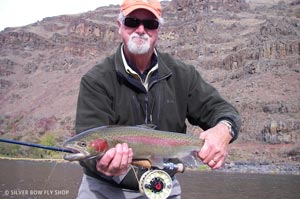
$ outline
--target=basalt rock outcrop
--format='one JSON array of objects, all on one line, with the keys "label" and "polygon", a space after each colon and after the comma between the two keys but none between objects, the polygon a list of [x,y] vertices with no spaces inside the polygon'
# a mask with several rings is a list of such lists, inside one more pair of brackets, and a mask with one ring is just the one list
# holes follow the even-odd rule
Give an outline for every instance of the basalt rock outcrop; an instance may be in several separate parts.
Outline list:
[{"label": "basalt rock outcrop", "polygon": [[[165,21],[161,28],[158,46],[159,50],[168,52],[174,56],[194,65],[206,80],[217,88],[225,98],[236,106],[242,115],[243,123],[239,140],[244,141],[277,144],[283,143],[296,144],[300,143],[300,94],[299,90],[300,80],[300,6],[299,1],[275,1],[235,0],[174,0],[170,2],[162,2],[164,12],[163,17]],[[80,78],[89,68],[114,51],[121,41],[116,21],[119,11],[118,6],[101,7],[86,13],[49,17],[24,27],[8,28],[0,32],[0,126],[2,136],[21,138],[30,132],[40,135],[46,132],[63,132],[66,137],[74,132],[74,123],[77,97]]]}]

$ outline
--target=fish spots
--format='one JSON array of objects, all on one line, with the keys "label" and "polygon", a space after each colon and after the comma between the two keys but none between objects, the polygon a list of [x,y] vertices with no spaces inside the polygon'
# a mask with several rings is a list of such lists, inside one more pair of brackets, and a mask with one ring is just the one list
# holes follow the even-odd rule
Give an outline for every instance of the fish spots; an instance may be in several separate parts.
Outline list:
[{"label": "fish spots", "polygon": [[105,140],[101,139],[94,139],[96,140],[92,140],[89,144],[89,147],[93,148],[96,152],[102,152],[108,149],[108,144]]},{"label": "fish spots", "polygon": [[171,138],[160,136],[138,136],[125,136],[127,135],[121,137],[117,137],[124,142],[131,143],[139,143],[147,145],[152,145],[169,146],[184,146],[189,144],[186,140],[182,140]]}]

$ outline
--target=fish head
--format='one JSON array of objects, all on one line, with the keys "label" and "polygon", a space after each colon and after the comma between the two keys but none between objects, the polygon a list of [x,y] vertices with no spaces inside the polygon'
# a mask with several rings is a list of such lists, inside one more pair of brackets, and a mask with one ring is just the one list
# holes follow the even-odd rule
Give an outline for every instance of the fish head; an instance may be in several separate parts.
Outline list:
[{"label": "fish head", "polygon": [[64,157],[65,160],[72,161],[76,161],[98,157],[101,157],[108,149],[108,143],[106,140],[98,138],[92,139],[77,139],[77,135],[75,137],[68,140],[63,144],[63,147],[71,150],[74,152],[71,154],[66,154]]}]

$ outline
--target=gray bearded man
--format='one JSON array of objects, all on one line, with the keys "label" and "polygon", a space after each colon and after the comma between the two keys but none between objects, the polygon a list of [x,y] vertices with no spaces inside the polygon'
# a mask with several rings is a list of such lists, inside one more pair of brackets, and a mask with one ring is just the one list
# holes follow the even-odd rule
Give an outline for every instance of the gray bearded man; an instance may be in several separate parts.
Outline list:
[{"label": "gray bearded man", "polygon": [[[119,32],[122,38],[122,42],[114,54],[106,58],[100,63],[92,68],[82,77],[78,99],[76,122],[76,132],[79,133],[99,126],[116,125],[123,125],[132,126],[144,124],[150,124],[156,126],[158,130],[182,133],[186,133],[186,119],[193,125],[201,127],[204,131],[200,136],[205,142],[203,147],[199,147],[198,157],[206,164],[213,169],[218,169],[223,165],[227,154],[227,149],[230,142],[234,141],[237,137],[240,126],[240,117],[237,111],[232,105],[225,101],[213,87],[205,82],[195,68],[171,57],[169,54],[160,52],[155,47],[163,20],[161,6],[159,0],[124,0],[121,6],[118,20]],[[78,199],[115,199],[144,198],[139,191],[136,175],[140,176],[146,171],[141,168],[130,166],[135,152],[124,142],[110,149],[98,160],[85,160],[80,162],[84,169],[84,174],[78,195]],[[181,198],[181,191],[179,183],[173,173],[173,189],[169,198]]]}]

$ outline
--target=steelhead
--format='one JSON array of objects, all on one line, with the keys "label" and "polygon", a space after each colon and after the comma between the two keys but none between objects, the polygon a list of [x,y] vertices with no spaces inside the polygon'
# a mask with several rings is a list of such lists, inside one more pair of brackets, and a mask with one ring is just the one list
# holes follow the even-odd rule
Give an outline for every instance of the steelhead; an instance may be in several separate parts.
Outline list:
[{"label": "steelhead", "polygon": [[65,155],[63,159],[70,161],[76,161],[93,158],[100,158],[109,149],[120,143],[127,143],[129,147],[133,149],[133,160],[147,160],[151,162],[151,165],[159,168],[163,167],[164,162],[170,159],[178,159],[186,166],[193,168],[197,166],[200,162],[197,153],[204,144],[205,141],[196,136],[179,133],[155,130],[152,128],[145,126],[104,126],[85,131],[67,140],[63,145],[64,148],[71,149],[74,153]]}]

